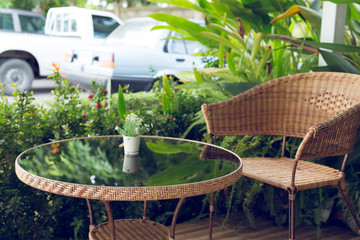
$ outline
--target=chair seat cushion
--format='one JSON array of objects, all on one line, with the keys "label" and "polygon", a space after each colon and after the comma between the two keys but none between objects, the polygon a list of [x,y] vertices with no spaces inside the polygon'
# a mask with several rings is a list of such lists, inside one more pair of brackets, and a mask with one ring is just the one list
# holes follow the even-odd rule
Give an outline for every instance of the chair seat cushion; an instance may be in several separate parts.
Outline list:
[{"label": "chair seat cushion", "polygon": [[[170,236],[170,230],[163,225],[152,221],[147,220],[127,219],[114,220],[115,224],[116,239],[119,240],[125,240],[123,239],[132,240],[169,240]],[[104,223],[100,224],[90,230],[89,235],[90,240],[111,240],[111,226],[109,222]]]},{"label": "chair seat cushion", "polygon": [[[241,158],[243,163],[243,175],[254,179],[286,190],[291,187],[291,180],[295,159],[289,158]],[[337,185],[344,176],[342,172],[336,169],[326,166],[303,160],[299,160],[297,167],[295,181],[295,186],[298,191],[303,190],[332,185]]]}]

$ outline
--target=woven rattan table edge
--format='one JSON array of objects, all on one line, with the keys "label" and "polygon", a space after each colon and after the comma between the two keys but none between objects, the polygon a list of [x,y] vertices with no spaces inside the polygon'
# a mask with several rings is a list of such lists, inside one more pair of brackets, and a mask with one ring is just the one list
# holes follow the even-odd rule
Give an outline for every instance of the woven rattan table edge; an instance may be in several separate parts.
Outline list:
[{"label": "woven rattan table edge", "polygon": [[25,170],[19,165],[19,161],[25,153],[35,148],[59,142],[96,138],[119,137],[121,135],[105,135],[103,136],[89,137],[73,138],[39,145],[22,152],[17,158],[15,164],[15,172],[19,179],[24,183],[36,189],[43,191],[60,195],[79,198],[109,201],[137,201],[160,200],[183,198],[201,195],[221,190],[237,182],[242,177],[242,163],[240,157],[231,151],[221,147],[207,143],[192,140],[168,137],[152,136],[141,136],[145,138],[153,138],[179,140],[187,142],[194,142],[222,149],[232,154],[238,158],[240,163],[238,168],[229,174],[213,179],[192,183],[175,185],[140,187],[126,187],[104,186],[96,186],[72,183],[49,179],[35,175]]}]

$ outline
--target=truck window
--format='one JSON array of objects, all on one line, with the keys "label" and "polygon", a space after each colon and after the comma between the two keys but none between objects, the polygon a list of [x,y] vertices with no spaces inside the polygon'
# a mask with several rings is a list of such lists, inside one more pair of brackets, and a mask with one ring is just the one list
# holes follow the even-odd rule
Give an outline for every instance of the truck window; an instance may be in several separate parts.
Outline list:
[{"label": "truck window", "polygon": [[183,54],[192,55],[204,50],[204,46],[200,43],[196,41],[188,40],[186,40],[180,39],[184,37],[184,36],[178,33],[174,32],[172,36],[176,39],[171,39],[170,44],[170,52],[172,53],[179,54]]},{"label": "truck window", "polygon": [[12,16],[11,14],[1,13],[0,14],[0,28],[1,30],[14,31],[14,26]]},{"label": "truck window", "polygon": [[63,30],[63,32],[69,32],[69,14],[67,13],[66,12],[63,16],[64,25]]},{"label": "truck window", "polygon": [[66,33],[73,32],[77,32],[77,30],[76,17],[74,13],[64,13],[63,16],[63,30],[62,32]]},{"label": "truck window", "polygon": [[77,24],[76,19],[71,19],[71,32],[77,32]]},{"label": "truck window", "polygon": [[55,21],[56,26],[55,24],[56,30],[57,32],[61,32],[61,15],[59,14],[60,15],[56,15],[56,23]]},{"label": "truck window", "polygon": [[185,40],[185,44],[187,52],[188,55],[192,55],[200,52],[205,50],[205,47],[200,43],[196,41],[189,40]]},{"label": "truck window", "polygon": [[40,18],[35,16],[19,15],[19,19],[22,31],[23,32],[31,33],[35,33],[44,34],[44,30],[45,22],[44,20]]},{"label": "truck window", "polygon": [[173,37],[176,39],[171,39],[170,44],[170,52],[176,54],[186,54],[187,52],[186,53],[185,41],[181,39],[184,36],[178,33],[174,32],[173,35]]},{"label": "truck window", "polygon": [[94,37],[97,38],[106,38],[118,25],[119,27],[119,23],[114,20],[113,18],[109,17],[102,16],[96,15],[92,15],[93,24],[94,32]]}]

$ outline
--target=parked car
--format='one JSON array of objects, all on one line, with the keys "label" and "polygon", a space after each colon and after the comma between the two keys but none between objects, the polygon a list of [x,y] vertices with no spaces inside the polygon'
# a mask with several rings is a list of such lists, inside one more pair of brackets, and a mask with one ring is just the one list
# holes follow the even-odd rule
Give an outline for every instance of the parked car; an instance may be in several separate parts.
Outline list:
[{"label": "parked car", "polygon": [[0,13],[0,33],[0,83],[5,83],[4,90],[6,94],[11,95],[14,90],[13,86],[22,91],[30,89],[34,78],[44,78],[52,73],[51,65],[53,62],[61,65],[66,51],[76,45],[80,45],[84,46],[88,45],[102,44],[107,36],[118,26],[123,23],[115,14],[105,11],[72,7],[50,8],[44,25],[42,14],[40,23],[35,19],[39,14],[27,11],[8,9],[2,9]]},{"label": "parked car", "polygon": [[90,88],[91,84],[94,79],[105,87],[108,80],[111,80],[111,88],[113,92],[117,91],[119,83],[121,86],[128,85],[130,90],[137,91],[147,91],[151,89],[156,79],[164,75],[173,76],[178,72],[191,71],[194,67],[199,68],[204,67],[201,56],[192,56],[196,53],[205,50],[206,47],[197,42],[188,40],[183,40],[181,35],[166,29],[151,30],[153,27],[165,24],[150,18],[135,18],[127,20],[124,24],[113,31],[106,39],[105,43],[102,47],[96,46],[92,48],[84,47],[80,46],[69,51],[67,59],[61,68],[63,73],[69,81],[79,85],[86,89]]},{"label": "parked car", "polygon": [[44,34],[45,20],[45,16],[40,13],[16,9],[8,9],[0,8],[0,31],[18,32]]}]

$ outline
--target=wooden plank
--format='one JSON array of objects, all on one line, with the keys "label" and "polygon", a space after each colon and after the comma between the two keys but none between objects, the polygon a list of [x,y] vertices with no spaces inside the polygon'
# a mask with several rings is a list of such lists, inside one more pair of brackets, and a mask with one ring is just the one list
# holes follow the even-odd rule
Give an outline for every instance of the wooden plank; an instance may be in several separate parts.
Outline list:
[{"label": "wooden plank", "polygon": [[[238,222],[234,219],[222,228],[220,228],[223,218],[221,217],[216,217],[214,221],[213,234],[213,240],[271,240],[288,239],[288,231],[287,226],[275,226],[270,219],[256,218],[256,229],[252,229],[248,224],[244,224],[241,226],[237,226]],[[331,240],[359,240],[360,237],[355,235],[348,227],[343,224],[334,224],[322,225],[320,229],[322,231],[319,239],[317,237],[317,230],[316,226],[302,226],[296,229],[296,239],[307,240],[317,240],[322,239]],[[201,219],[201,220],[189,223],[178,224],[176,227],[176,240],[209,240],[209,219]]]}]

